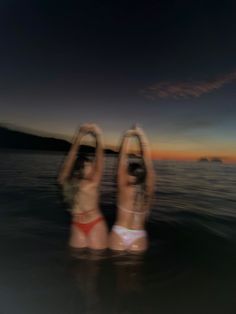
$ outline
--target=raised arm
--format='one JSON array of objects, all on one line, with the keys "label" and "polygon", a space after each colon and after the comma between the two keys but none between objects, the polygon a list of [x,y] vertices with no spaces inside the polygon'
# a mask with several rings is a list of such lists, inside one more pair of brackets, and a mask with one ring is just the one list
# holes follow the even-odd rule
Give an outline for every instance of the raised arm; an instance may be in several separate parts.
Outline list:
[{"label": "raised arm", "polygon": [[130,138],[134,135],[134,131],[133,130],[129,130],[125,132],[122,139],[119,152],[118,169],[117,173],[118,179],[118,185],[126,185],[128,181],[127,166],[127,157],[130,140]]},{"label": "raised arm", "polygon": [[153,192],[154,188],[154,180],[155,178],[153,164],[151,159],[151,155],[150,146],[147,138],[142,129],[136,127],[134,130],[139,141],[144,165],[146,169],[146,181],[145,183],[147,191],[146,189],[146,191],[149,196],[151,196]]},{"label": "raised arm", "polygon": [[62,186],[65,182],[70,176],[71,172],[73,168],[77,157],[78,151],[78,147],[80,146],[81,140],[84,135],[84,130],[86,125],[82,125],[79,130],[75,135],[69,152],[65,160],[59,173],[58,179],[58,183]]},{"label": "raised arm", "polygon": [[96,148],[94,166],[94,174],[91,179],[92,180],[96,182],[100,182],[102,175],[103,171],[104,157],[104,146],[103,142],[102,133],[100,129],[95,125],[91,125],[90,133],[95,137],[96,143]]}]

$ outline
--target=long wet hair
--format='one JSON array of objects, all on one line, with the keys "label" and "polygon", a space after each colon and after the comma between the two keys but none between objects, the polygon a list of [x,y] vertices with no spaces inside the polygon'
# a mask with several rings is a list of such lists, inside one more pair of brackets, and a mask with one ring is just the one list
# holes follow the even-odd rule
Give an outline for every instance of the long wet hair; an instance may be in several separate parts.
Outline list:
[{"label": "long wet hair", "polygon": [[146,169],[143,163],[144,162],[139,162],[131,161],[133,162],[129,162],[127,170],[129,175],[132,176],[134,176],[136,180],[135,179],[135,184],[138,185],[143,185],[145,183],[146,175]]},{"label": "long wet hair", "polygon": [[136,181],[132,184],[135,186],[135,193],[134,204],[134,208],[138,209],[140,200],[142,203],[143,201],[143,205],[147,203],[148,199],[146,188],[146,178],[147,174],[145,166],[143,162],[143,160],[139,161],[133,161],[129,162],[127,170],[129,175],[134,176]]},{"label": "long wet hair", "polygon": [[85,163],[90,162],[88,163],[93,163],[93,158],[90,156],[86,154],[80,154],[77,159],[75,163],[73,171],[72,170],[72,177],[74,176],[73,174],[75,174],[76,172],[77,179],[82,179],[83,177],[83,170],[85,166]]}]

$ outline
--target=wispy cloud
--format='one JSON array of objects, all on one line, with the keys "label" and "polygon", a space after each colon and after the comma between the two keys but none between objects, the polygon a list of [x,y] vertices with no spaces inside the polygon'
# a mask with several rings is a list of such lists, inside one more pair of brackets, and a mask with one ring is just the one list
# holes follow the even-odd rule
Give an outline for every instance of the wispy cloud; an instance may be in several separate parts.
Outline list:
[{"label": "wispy cloud", "polygon": [[219,89],[225,85],[235,80],[236,80],[236,71],[235,71],[228,74],[214,79],[202,81],[180,81],[174,82],[166,81],[162,81],[153,85],[149,86],[142,91],[146,97],[151,99],[162,98],[170,98],[175,99],[186,98],[199,97],[204,94],[209,93],[215,90]]}]

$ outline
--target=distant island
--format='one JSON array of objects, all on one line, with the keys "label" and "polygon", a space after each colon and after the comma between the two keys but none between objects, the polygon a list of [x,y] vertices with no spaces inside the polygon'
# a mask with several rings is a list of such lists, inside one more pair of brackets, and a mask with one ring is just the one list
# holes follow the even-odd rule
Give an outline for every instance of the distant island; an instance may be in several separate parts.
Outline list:
[{"label": "distant island", "polygon": [[222,163],[223,163],[223,160],[217,157],[213,157],[211,160],[211,162]]},{"label": "distant island", "polygon": [[209,158],[206,157],[202,157],[198,159],[198,162],[208,162],[219,163],[223,163],[223,160],[221,158],[217,157],[213,157]]},{"label": "distant island", "polygon": [[[5,127],[0,126],[0,149],[32,150],[45,151],[58,151],[65,152],[70,149],[71,143],[65,140],[51,137],[46,137],[35,135],[28,133],[15,130]],[[86,145],[81,145],[80,151],[84,153],[94,153],[94,147]],[[104,149],[105,154],[116,154],[118,153],[110,149]]]},{"label": "distant island", "polygon": [[208,158],[202,157],[203,158],[199,158],[198,161],[201,162],[209,162]]}]

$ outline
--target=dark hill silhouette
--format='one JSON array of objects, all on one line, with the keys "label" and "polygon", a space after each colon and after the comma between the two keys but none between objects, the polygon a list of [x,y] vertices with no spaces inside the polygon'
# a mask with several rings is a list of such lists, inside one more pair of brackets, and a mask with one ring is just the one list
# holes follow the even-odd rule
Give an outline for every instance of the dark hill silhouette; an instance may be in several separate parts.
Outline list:
[{"label": "dark hill silhouette", "polygon": [[[0,127],[0,149],[15,149],[30,150],[53,151],[68,151],[70,147],[71,143],[67,141],[62,139],[58,139],[51,137],[46,137],[35,135],[28,133],[10,129],[5,127]],[[86,145],[81,145],[80,151],[84,153],[90,153],[94,152],[94,147]],[[116,154],[116,152],[110,149],[105,149],[105,154]]]},{"label": "dark hill silhouette", "polygon": [[208,158],[204,157],[202,157],[197,160],[200,162],[209,162]]},{"label": "dark hill silhouette", "polygon": [[222,163],[223,163],[223,160],[221,158],[217,157],[212,157],[211,160],[211,162]]},{"label": "dark hill silhouette", "polygon": [[217,157],[205,158],[207,157],[202,157],[197,160],[200,162],[211,162],[215,163],[213,162],[218,163],[223,163],[223,160],[221,158]]}]

